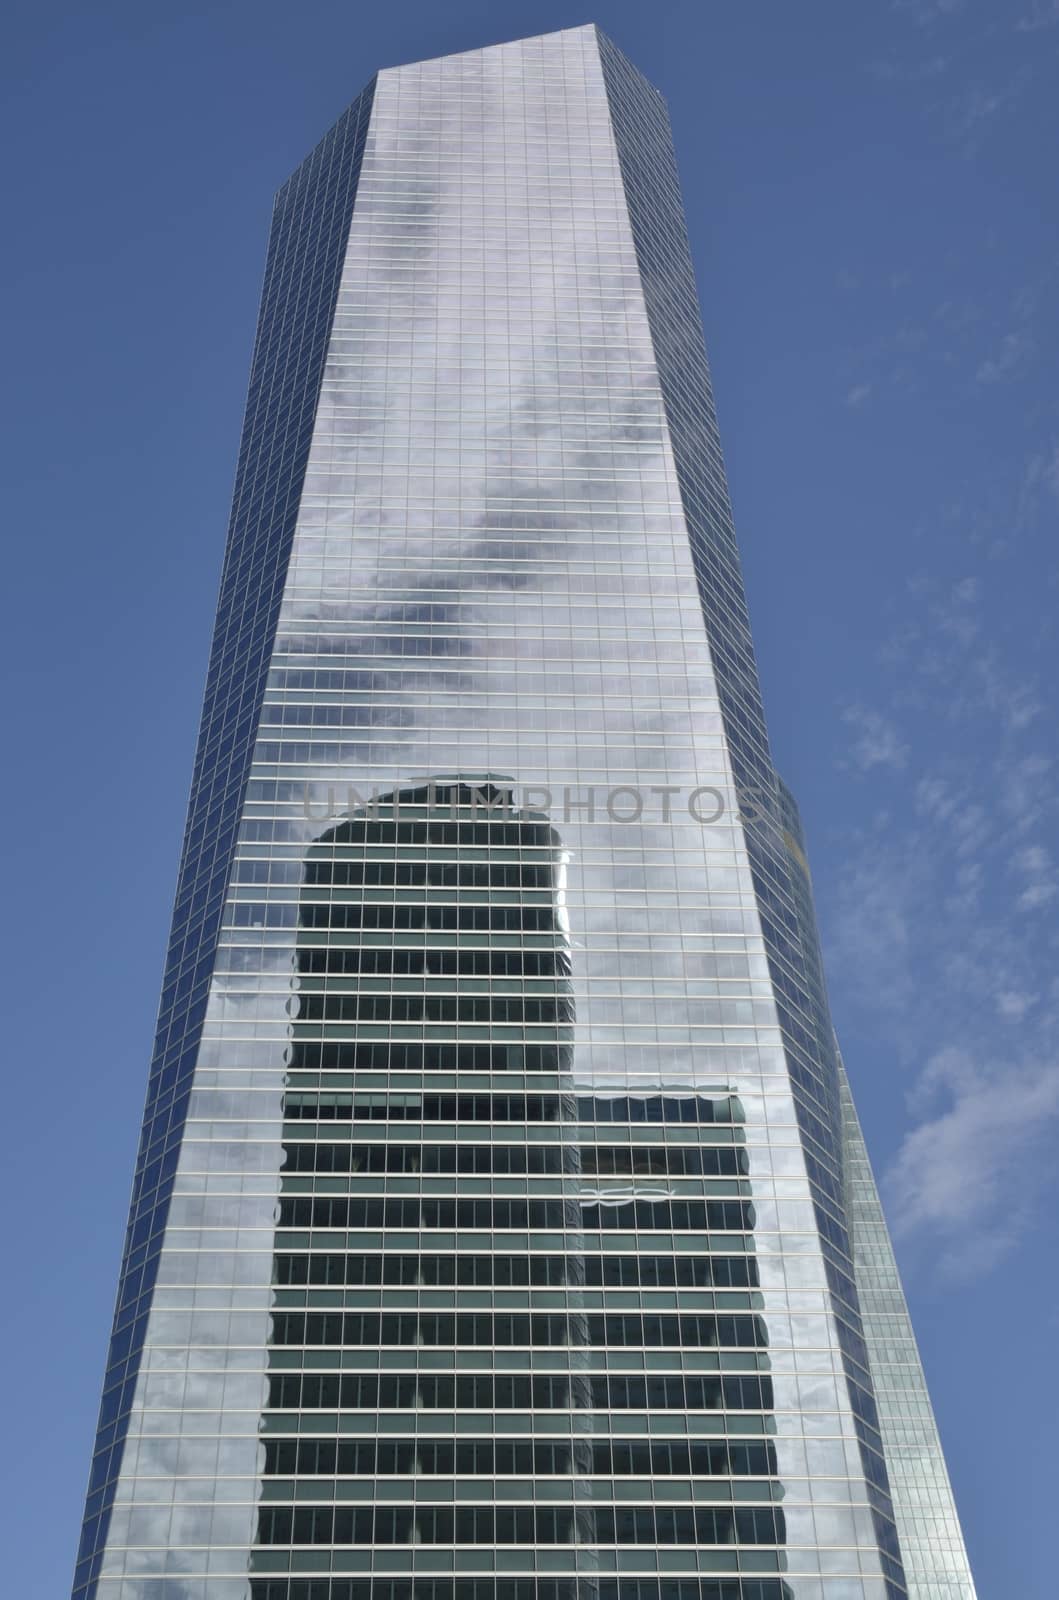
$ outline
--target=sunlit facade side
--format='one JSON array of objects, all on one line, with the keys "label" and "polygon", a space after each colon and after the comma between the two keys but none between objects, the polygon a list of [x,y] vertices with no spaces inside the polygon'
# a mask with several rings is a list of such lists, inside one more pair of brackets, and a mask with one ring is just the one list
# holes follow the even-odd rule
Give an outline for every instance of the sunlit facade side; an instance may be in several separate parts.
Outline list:
[{"label": "sunlit facade side", "polygon": [[667,119],[661,98],[593,26],[381,72],[278,196],[160,1022],[75,1592],[77,1600],[875,1600],[973,1597],[967,1568],[936,1589],[903,1561],[886,1443],[858,1286],[848,1132],[796,816],[771,767]]}]

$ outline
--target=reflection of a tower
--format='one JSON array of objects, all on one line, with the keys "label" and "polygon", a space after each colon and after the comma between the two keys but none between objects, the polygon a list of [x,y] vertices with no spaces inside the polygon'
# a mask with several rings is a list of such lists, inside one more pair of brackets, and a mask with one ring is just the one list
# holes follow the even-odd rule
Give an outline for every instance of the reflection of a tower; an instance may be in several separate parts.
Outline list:
[{"label": "reflection of a tower", "polygon": [[[701,1436],[647,1437],[651,1412],[764,1411],[772,1404],[759,1316],[679,1314],[681,1299],[753,1306],[757,1277],[737,1101],[678,1094],[575,1093],[572,1072],[574,1011],[561,838],[546,818],[514,809],[509,788],[441,778],[382,798],[325,833],[309,850],[300,902],[275,1287],[264,1491],[253,1563],[255,1600],[728,1600],[713,1580],[618,1579],[614,1546],[639,1543],[782,1544],[782,1514],[776,1506],[653,1507],[649,1481],[660,1475],[753,1478],[735,1497],[775,1500],[775,1457],[764,1414],[729,1429],[701,1415]],[[539,1546],[579,1546],[568,1576],[511,1576],[514,1562],[534,1574]],[[783,1600],[784,1584],[759,1579],[754,1600]],[[445,1577],[428,1547],[455,1546]],[[326,1558],[339,1577],[297,1578]],[[716,1346],[743,1346],[725,1374]]]}]

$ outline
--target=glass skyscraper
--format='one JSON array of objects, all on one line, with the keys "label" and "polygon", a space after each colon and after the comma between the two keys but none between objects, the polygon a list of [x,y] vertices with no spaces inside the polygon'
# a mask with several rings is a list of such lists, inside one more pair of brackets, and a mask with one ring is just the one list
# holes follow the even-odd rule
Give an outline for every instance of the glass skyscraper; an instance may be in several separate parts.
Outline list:
[{"label": "glass skyscraper", "polygon": [[666,111],[658,94],[592,26],[381,72],[278,193],[142,1137],[74,1593],[81,1600],[969,1600],[974,1590],[896,1268],[831,1028],[798,813],[770,760]]}]

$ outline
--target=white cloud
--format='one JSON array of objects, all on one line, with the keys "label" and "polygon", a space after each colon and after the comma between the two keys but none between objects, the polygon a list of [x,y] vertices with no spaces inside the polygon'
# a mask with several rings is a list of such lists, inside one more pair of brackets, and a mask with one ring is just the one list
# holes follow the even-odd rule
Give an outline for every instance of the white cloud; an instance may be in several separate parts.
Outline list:
[{"label": "white cloud", "polygon": [[1013,860],[1013,866],[1019,871],[1033,875],[1039,875],[1045,872],[1050,868],[1051,860],[1049,853],[1042,845],[1026,846],[1019,850]]},{"label": "white cloud", "polygon": [[942,902],[944,911],[959,923],[965,925],[968,919],[979,914],[985,880],[984,868],[980,861],[963,860],[956,868],[954,875],[954,885]]},{"label": "white cloud", "polygon": [[872,387],[870,383],[862,383],[849,389],[844,402],[848,408],[856,409],[862,406],[870,396]]},{"label": "white cloud", "polygon": [[1037,910],[1051,903],[1059,892],[1059,888],[1054,882],[1030,884],[1019,896],[1016,902],[1018,909],[1025,911]]},{"label": "white cloud", "polygon": [[862,773],[878,767],[900,770],[907,766],[908,746],[902,741],[895,725],[880,713],[857,705],[844,711],[843,720],[854,729],[856,735],[850,752],[854,764]]},{"label": "white cloud", "polygon": [[1022,848],[1015,856],[1012,864],[1015,870],[1027,880],[1016,901],[1017,908],[1022,911],[1037,910],[1051,903],[1059,893],[1059,884],[1049,852],[1043,846],[1036,845]]},{"label": "white cloud", "polygon": [[1013,1021],[1021,1021],[1036,1002],[1034,995],[1012,990],[1002,990],[997,995],[995,1000],[997,1011],[1003,1019]]},{"label": "white cloud", "polygon": [[1014,525],[1016,530],[1023,530],[1034,525],[1040,512],[1042,499],[1045,495],[1059,502],[1059,441],[1047,449],[1039,451],[1029,458],[1022,479],[1014,512]]},{"label": "white cloud", "polygon": [[1059,1065],[1051,1061],[1011,1066],[1001,1060],[982,1065],[962,1049],[946,1048],[933,1055],[922,1073],[912,1102],[923,1118],[906,1136],[887,1177],[898,1232],[925,1234],[948,1271],[961,1275],[985,1271],[1017,1241],[1034,1202],[1053,1174],[1048,1150],[1059,1121]]},{"label": "white cloud", "polygon": [[954,813],[949,824],[952,845],[957,856],[963,858],[976,855],[988,842],[992,829],[991,819],[985,807],[977,802],[962,806]]},{"label": "white cloud", "polygon": [[[976,853],[989,839],[992,825],[986,808],[979,800],[968,800],[965,794],[957,794],[945,780],[928,774],[917,782],[914,793],[916,812],[936,828],[936,837],[926,845],[936,860],[943,843],[949,846],[961,860]],[[963,880],[961,886],[966,888],[968,880]]]},{"label": "white cloud", "polygon": [[946,781],[936,777],[926,776],[918,781],[915,791],[916,808],[919,813],[935,821],[945,822],[952,816],[957,807],[957,801]]},{"label": "white cloud", "polygon": [[1059,442],[1054,447],[1049,461],[1044,465],[1042,475],[1044,482],[1054,496],[1059,500]]},{"label": "white cloud", "polygon": [[968,88],[949,105],[947,115],[949,136],[962,144],[968,154],[973,153],[986,126],[1004,107],[1010,97],[1000,90],[988,90],[976,85]]},{"label": "white cloud", "polygon": [[[873,63],[870,70],[879,81],[897,83],[915,83],[942,76],[949,68],[949,57],[939,55],[917,62],[906,62],[889,59],[879,60]],[[891,287],[896,288],[902,286],[891,279]],[[902,281],[907,281],[907,275],[901,275]]]},{"label": "white cloud", "polygon": [[[938,629],[956,640],[961,646],[966,647],[972,643],[979,633],[979,623],[970,603],[974,600],[973,588],[971,593],[960,592],[964,585],[959,585],[954,592],[952,605],[937,608],[936,617]],[[967,585],[974,585],[975,580],[964,580]]]},{"label": "white cloud", "polygon": [[[913,1012],[918,988],[913,959],[921,906],[930,899],[929,864],[914,848],[897,857],[889,847],[885,822],[864,838],[860,852],[843,870],[828,939],[829,960],[833,973],[840,976],[843,988],[875,1017],[885,1012],[889,1029],[897,1034]],[[907,1045],[914,1044],[914,1035],[908,1036]]]},{"label": "white cloud", "polygon": [[976,373],[976,381],[985,386],[1012,379],[1024,367],[1032,352],[1033,346],[1029,336],[1022,332],[1012,332],[1004,336],[995,355],[982,362]]},{"label": "white cloud", "polygon": [[1059,24],[1059,0],[1034,0],[1030,12],[1016,22],[1016,31],[1024,33],[1036,32]]},{"label": "white cloud", "polygon": [[934,22],[945,16],[953,15],[961,11],[966,0],[893,0],[893,10],[910,13],[917,24],[925,26]]},{"label": "white cloud", "polygon": [[[1059,1127],[1059,979],[1053,983],[1059,940],[1050,937],[1049,920],[1059,901],[1059,849],[1048,836],[1056,811],[1054,763],[1038,731],[1052,683],[1018,642],[992,628],[998,595],[963,564],[946,578],[909,578],[907,615],[885,654],[892,685],[877,712],[855,703],[842,713],[854,743],[845,768],[875,777],[892,768],[908,776],[885,790],[887,811],[860,832],[830,893],[825,920],[829,965],[848,1007],[880,1038],[897,1070],[920,1072],[904,1138],[887,1182],[898,1225],[910,1240],[909,1255],[958,1275],[981,1274],[1019,1244],[1034,1222],[1036,1200],[1048,1179],[1047,1140]],[[1053,458],[1042,451],[1035,478],[1037,494],[1045,498],[1045,466]]]},{"label": "white cloud", "polygon": [[1039,822],[1052,802],[1051,759],[1039,753],[1031,753],[1017,760],[1004,763],[999,770],[999,798],[1003,812],[1016,830],[1022,833]]},{"label": "white cloud", "polygon": [[964,670],[960,692],[953,697],[953,707],[965,713],[977,714],[986,711],[992,714],[1002,732],[1011,735],[1022,733],[1043,711],[1033,682],[1014,680],[1003,667],[994,650],[978,653]]}]

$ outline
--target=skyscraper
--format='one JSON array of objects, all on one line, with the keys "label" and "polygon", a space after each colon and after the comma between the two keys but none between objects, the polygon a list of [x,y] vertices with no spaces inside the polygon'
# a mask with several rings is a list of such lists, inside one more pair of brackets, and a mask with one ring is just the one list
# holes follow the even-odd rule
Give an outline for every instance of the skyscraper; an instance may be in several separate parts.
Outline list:
[{"label": "skyscraper", "polygon": [[666,112],[659,96],[593,26],[381,72],[278,193],[149,1090],[75,1589],[79,1600],[969,1600],[973,1587],[877,1196],[831,1029],[798,815],[769,755]]}]

